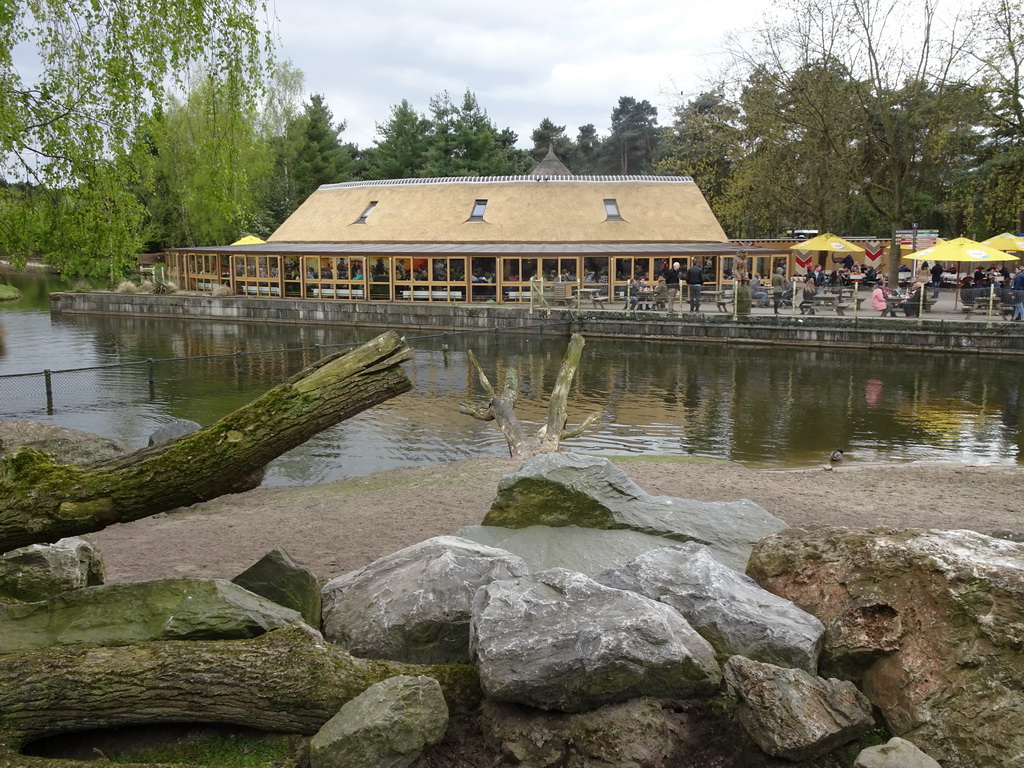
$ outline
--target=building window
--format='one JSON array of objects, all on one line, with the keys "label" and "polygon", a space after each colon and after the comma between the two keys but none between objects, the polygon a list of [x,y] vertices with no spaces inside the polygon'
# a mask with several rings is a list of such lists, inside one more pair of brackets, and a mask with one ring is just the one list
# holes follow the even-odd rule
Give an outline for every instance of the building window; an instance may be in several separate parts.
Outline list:
[{"label": "building window", "polygon": [[479,199],[475,201],[469,221],[484,221],[484,215],[487,203],[487,200],[481,200]]},{"label": "building window", "polygon": [[365,224],[367,219],[374,209],[377,204],[377,201],[371,201],[367,207],[355,223],[358,224]]},{"label": "building window", "polygon": [[623,220],[618,207],[616,199],[604,199],[604,205],[606,213],[606,220],[611,221],[621,221]]}]

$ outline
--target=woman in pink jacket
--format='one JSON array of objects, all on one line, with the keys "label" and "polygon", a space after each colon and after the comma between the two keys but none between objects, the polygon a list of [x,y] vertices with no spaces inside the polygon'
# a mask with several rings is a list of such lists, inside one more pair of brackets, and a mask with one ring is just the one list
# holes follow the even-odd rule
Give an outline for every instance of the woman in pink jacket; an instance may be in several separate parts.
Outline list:
[{"label": "woman in pink jacket", "polygon": [[896,317],[896,306],[891,300],[891,294],[884,282],[880,281],[873,290],[871,298],[871,304],[872,308],[881,312],[883,317],[888,312],[891,317]]}]

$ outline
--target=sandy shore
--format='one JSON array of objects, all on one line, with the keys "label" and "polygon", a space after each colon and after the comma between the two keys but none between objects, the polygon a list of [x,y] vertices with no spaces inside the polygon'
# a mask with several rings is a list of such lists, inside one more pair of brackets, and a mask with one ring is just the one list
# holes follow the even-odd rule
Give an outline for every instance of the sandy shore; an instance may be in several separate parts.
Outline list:
[{"label": "sandy shore", "polygon": [[[282,547],[323,579],[332,578],[425,538],[453,533],[465,525],[479,524],[489,508],[501,476],[517,469],[518,461],[482,459],[376,473],[369,476],[306,488],[263,488],[103,530],[91,536],[103,552],[109,582],[190,575],[232,578],[275,547]],[[646,492],[715,502],[749,498],[792,526],[827,525],[870,527],[969,529],[988,534],[997,529],[1024,530],[1024,468],[1012,466],[976,466],[916,464],[873,466],[846,462],[832,471],[817,469],[786,471],[750,469],[734,463],[708,460],[631,458],[614,461]]]}]

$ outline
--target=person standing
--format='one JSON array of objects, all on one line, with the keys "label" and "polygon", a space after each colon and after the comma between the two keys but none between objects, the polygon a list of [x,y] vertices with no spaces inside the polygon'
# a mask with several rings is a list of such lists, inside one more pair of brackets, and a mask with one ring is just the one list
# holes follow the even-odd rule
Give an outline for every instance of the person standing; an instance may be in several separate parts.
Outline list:
[{"label": "person standing", "polygon": [[944,270],[940,262],[936,262],[930,270],[933,292],[932,299],[936,300],[939,298],[942,281],[942,277]]},{"label": "person standing", "polygon": [[689,304],[691,312],[697,312],[700,308],[702,287],[705,279],[703,269],[694,261],[687,271],[685,277],[689,290]]},{"label": "person standing", "polygon": [[664,271],[663,274],[668,294],[667,312],[670,314],[674,311],[674,304],[679,290],[681,274],[680,273],[680,266],[679,262],[674,262],[671,268]]},{"label": "person standing", "polygon": [[1014,293],[1014,310],[1011,321],[1024,321],[1024,266],[1018,265],[1014,273],[1012,286]]},{"label": "person standing", "polygon": [[772,285],[774,309],[775,314],[779,314],[779,310],[785,290],[784,268],[778,265],[772,277]]}]

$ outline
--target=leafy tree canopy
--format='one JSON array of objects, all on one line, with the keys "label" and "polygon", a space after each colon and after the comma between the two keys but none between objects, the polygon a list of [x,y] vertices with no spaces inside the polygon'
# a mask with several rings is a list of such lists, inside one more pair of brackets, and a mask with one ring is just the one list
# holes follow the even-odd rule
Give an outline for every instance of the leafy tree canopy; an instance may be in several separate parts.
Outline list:
[{"label": "leafy tree canopy", "polygon": [[[269,35],[257,19],[266,18],[265,7],[259,0],[197,0],[187,3],[113,3],[91,0],[10,0],[0,3],[0,177],[25,183],[21,190],[3,189],[0,202],[5,212],[16,212],[15,222],[31,219],[32,227],[19,228],[5,217],[0,222],[0,248],[17,261],[40,252],[65,273],[120,275],[141,244],[143,209],[133,192],[139,178],[137,120],[163,101],[166,88],[181,85],[196,63],[240,93],[258,96],[269,50]],[[14,63],[14,50],[33,52],[34,61]]]}]

